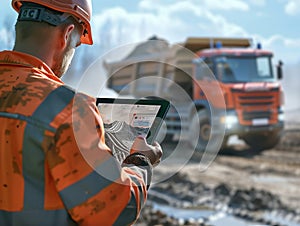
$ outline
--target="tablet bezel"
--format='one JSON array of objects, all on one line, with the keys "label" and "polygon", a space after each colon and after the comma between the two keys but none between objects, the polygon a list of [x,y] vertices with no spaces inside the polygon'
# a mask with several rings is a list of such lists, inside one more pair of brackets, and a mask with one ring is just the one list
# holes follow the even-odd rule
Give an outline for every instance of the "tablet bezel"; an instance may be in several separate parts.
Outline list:
[{"label": "tablet bezel", "polygon": [[165,118],[170,107],[170,102],[164,99],[151,98],[143,99],[139,99],[119,98],[96,98],[96,105],[98,109],[98,104],[102,103],[117,104],[139,105],[150,105],[148,106],[155,105],[159,105],[160,107],[159,111],[158,111],[152,124],[148,132],[146,139],[149,144],[153,144],[157,136],[161,126]]}]

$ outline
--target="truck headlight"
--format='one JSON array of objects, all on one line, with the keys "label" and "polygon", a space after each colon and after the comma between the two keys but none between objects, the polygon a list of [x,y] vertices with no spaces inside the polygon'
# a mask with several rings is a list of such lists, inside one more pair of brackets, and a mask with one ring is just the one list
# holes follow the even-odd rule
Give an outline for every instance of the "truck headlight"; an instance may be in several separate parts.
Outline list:
[{"label": "truck headlight", "polygon": [[221,123],[225,124],[227,129],[229,129],[233,127],[234,125],[238,124],[238,117],[235,115],[225,115],[227,116],[223,116],[221,119]]},{"label": "truck headlight", "polygon": [[278,116],[278,121],[284,121],[285,120],[285,116],[284,113],[279,113]]}]

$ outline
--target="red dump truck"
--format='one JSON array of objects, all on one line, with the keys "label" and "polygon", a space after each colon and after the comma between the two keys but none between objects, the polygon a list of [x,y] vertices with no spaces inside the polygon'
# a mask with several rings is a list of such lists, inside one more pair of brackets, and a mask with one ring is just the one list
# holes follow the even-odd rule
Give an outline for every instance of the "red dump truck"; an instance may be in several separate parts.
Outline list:
[{"label": "red dump truck", "polygon": [[[262,49],[262,45],[253,46],[251,39],[243,38],[188,38],[185,42],[171,45],[166,41],[154,37],[136,46],[124,59],[113,62],[105,62],[105,67],[109,75],[108,86],[121,94],[139,97],[153,96],[170,100],[173,105],[166,118],[166,138],[175,139],[179,137],[193,143],[197,137],[196,147],[201,150],[205,149],[214,132],[223,132],[221,148],[226,146],[228,138],[235,134],[254,150],[259,151],[274,147],[279,141],[284,126],[283,99],[283,92],[279,81],[282,77],[282,62],[275,67],[272,62],[273,52]],[[213,129],[213,120],[217,125]],[[184,89],[184,96],[179,93]],[[219,96],[213,97],[217,91]],[[192,101],[186,100],[185,95]]]}]

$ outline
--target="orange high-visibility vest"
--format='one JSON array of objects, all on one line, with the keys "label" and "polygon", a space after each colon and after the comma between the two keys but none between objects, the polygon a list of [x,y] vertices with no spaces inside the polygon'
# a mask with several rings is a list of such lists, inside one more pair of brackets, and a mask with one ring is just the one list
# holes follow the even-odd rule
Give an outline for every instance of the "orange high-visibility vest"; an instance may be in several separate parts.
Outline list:
[{"label": "orange high-visibility vest", "polygon": [[103,124],[94,99],[84,94],[76,93],[71,89],[65,86],[60,79],[56,77],[48,66],[38,59],[32,56],[12,51],[2,51],[0,55],[0,225],[40,225],[129,225],[135,222],[146,200],[148,184],[151,177],[151,167],[127,165],[120,166],[117,160],[113,157],[109,148],[105,145]]}]

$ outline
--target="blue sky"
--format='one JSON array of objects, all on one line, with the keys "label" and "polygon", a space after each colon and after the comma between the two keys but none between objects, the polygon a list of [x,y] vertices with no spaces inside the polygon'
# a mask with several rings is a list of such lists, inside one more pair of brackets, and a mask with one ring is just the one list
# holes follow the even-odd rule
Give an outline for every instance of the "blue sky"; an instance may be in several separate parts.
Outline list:
[{"label": "blue sky", "polygon": [[[300,30],[299,26],[300,18],[300,0],[187,0],[140,0],[136,1],[102,0],[93,0],[93,33],[96,44],[104,40],[104,36],[108,40],[106,48],[111,48],[121,44],[140,41],[143,41],[154,34],[169,41],[171,43],[182,42],[188,37],[192,36],[237,37],[248,37],[253,39],[254,43],[261,42],[264,48],[274,51],[275,55],[275,60],[281,59],[287,64],[300,63]],[[10,7],[10,0],[2,0],[0,11],[1,15],[0,22],[0,49],[5,48],[2,43],[6,43],[6,35],[4,31],[3,21],[9,19],[14,21],[16,17],[16,13]]]}]

